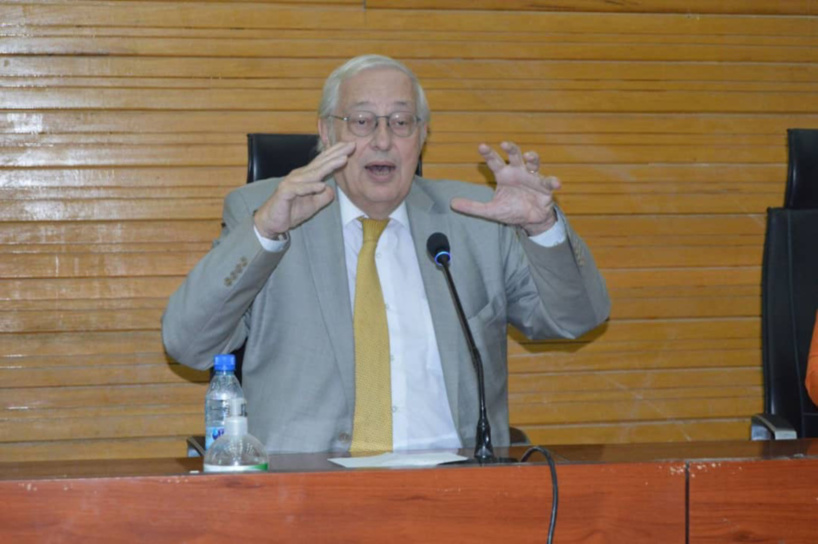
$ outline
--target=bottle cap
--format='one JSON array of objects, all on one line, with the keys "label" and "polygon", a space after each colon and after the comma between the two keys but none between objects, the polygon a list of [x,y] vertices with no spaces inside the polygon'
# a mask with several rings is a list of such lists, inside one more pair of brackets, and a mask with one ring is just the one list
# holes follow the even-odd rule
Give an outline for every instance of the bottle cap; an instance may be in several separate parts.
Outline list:
[{"label": "bottle cap", "polygon": [[214,368],[216,372],[222,371],[226,371],[231,372],[235,371],[235,356],[232,354],[217,354],[214,359]]}]

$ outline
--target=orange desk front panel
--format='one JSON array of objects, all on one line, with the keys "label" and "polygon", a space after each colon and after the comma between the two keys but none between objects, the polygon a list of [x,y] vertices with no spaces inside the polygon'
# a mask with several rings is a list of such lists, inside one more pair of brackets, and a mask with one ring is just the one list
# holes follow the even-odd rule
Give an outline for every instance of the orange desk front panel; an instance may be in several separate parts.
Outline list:
[{"label": "orange desk front panel", "polygon": [[[121,461],[62,463],[23,463],[0,465],[0,542],[146,542],[153,543],[210,542],[419,542],[543,542],[546,537],[551,505],[550,473],[546,464],[382,470],[335,470],[305,455],[302,469],[293,457],[283,462],[287,472],[234,475],[190,474],[201,467],[201,460]],[[559,466],[560,504],[556,535],[559,542],[683,543],[685,530],[684,463],[577,464]]]},{"label": "orange desk front panel", "polygon": [[[425,469],[347,470],[328,463],[325,455],[273,456],[270,473],[221,476],[201,473],[201,459],[168,459],[56,463],[0,463],[0,542],[148,542],[153,543],[210,542],[507,542],[545,542],[552,498],[549,468],[544,462],[495,466],[450,466]],[[782,444],[753,442],[606,446],[564,446],[551,448],[558,462],[559,506],[555,543],[652,543],[740,542],[817,542],[809,535],[818,525],[818,453],[812,441],[794,441]]]}]

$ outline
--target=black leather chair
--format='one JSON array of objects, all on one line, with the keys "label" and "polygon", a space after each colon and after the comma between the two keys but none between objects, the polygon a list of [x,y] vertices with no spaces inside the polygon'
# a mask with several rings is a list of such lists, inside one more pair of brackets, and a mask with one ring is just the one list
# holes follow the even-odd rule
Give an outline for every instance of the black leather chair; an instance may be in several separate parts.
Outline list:
[{"label": "black leather chair", "polygon": [[818,409],[809,398],[804,384],[810,343],[818,304],[818,208],[810,210],[792,210],[784,208],[768,209],[767,227],[762,272],[762,361],[764,377],[764,413],[753,417],[751,431],[752,439],[818,437]]},{"label": "black leather chair", "polygon": [[792,129],[788,131],[789,149],[789,165],[784,208],[768,208],[762,275],[762,361],[764,377],[764,413],[753,416],[750,436],[754,439],[818,437],[818,408],[809,398],[804,383],[809,349],[818,303],[818,130]]},{"label": "black leather chair", "polygon": [[790,209],[818,209],[818,129],[788,129],[788,173],[784,207]]},{"label": "black leather chair", "polygon": [[294,169],[304,166],[317,156],[318,136],[308,134],[282,134],[252,133],[247,135],[248,153],[248,162],[247,183],[262,179],[285,176]]}]

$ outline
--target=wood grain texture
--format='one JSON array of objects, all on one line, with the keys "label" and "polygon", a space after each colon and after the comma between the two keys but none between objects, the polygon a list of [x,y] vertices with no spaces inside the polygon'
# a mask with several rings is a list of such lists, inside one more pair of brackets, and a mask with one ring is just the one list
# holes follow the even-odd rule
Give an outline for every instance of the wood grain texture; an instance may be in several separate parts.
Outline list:
[{"label": "wood grain texture", "polygon": [[[492,185],[476,146],[510,139],[539,152],[549,171],[564,181],[558,197],[573,226],[585,237],[607,281],[613,302],[612,319],[599,330],[573,341],[531,342],[509,331],[511,418],[537,442],[613,442],[740,438],[748,433],[748,416],[760,408],[759,284],[766,209],[783,201],[787,127],[818,127],[818,21],[812,2],[695,2],[644,0],[619,4],[597,0],[535,2],[390,0],[289,2],[1,0],[0,5],[0,385],[0,458],[67,458],[153,456],[185,451],[172,437],[201,433],[199,394],[207,374],[181,368],[163,355],[159,322],[166,300],[218,235],[224,195],[245,182],[247,132],[316,132],[315,111],[324,77],[346,57],[372,52],[397,56],[417,72],[427,91],[434,114],[423,161],[425,175]],[[168,428],[154,428],[161,410],[167,410]]]},{"label": "wood grain texture", "polygon": [[[404,542],[491,542],[510,538],[517,542],[541,542],[547,533],[551,494],[549,467],[542,465],[455,467],[431,469],[302,472],[231,475],[178,474],[151,476],[0,480],[0,495],[7,506],[0,514],[4,534],[16,542],[28,542],[36,538],[58,538],[63,542],[86,541],[102,535],[109,540],[130,540],[134,534],[156,543],[229,538],[258,541],[273,539],[277,542],[381,542],[394,539]],[[683,462],[651,463],[564,465],[559,466],[560,504],[555,536],[562,542],[589,543],[593,542],[684,543],[685,471]],[[191,496],[207,496],[209,500],[189,501]],[[257,508],[247,508],[248,497]]]},{"label": "wood grain texture", "polygon": [[[706,463],[690,463],[690,542],[702,543],[731,542],[743,542],[808,544],[815,541],[815,525],[814,520],[818,519],[818,502],[816,498],[815,482],[818,471],[818,460],[812,458],[793,463],[789,460],[774,460],[762,462]],[[758,504],[764,504],[764,513],[751,513]]]},{"label": "wood grain texture", "polygon": [[[381,542],[396,537],[409,542],[491,541],[511,537],[518,542],[543,542],[551,498],[549,470],[538,457],[526,464],[398,470],[347,470],[329,462],[326,455],[272,455],[269,474],[200,474],[202,459],[157,458],[0,463],[0,497],[6,506],[0,513],[3,536],[16,542],[144,541],[147,537],[153,542],[208,541],[239,537],[254,541],[301,542]],[[816,510],[814,485],[818,464],[815,440],[756,442],[743,440],[676,444],[581,445],[553,446],[561,495],[555,537],[570,543],[675,542],[812,542]],[[189,501],[190,495],[208,496],[208,501]],[[524,450],[519,447],[508,453],[519,458]],[[94,447],[97,441],[85,441],[82,446]],[[116,448],[113,440],[98,443]]]},{"label": "wood grain texture", "polygon": [[367,0],[366,4],[369,8],[394,9],[487,10],[495,10],[591,12],[616,12],[659,13],[663,12],[693,14],[722,14],[797,15],[817,15],[818,11],[814,3],[807,0],[790,0],[772,3],[761,0],[731,0],[716,2],[705,0],[695,0],[682,3],[659,0],[641,0],[629,2],[613,2],[605,0],[548,0],[544,1],[520,0]]}]

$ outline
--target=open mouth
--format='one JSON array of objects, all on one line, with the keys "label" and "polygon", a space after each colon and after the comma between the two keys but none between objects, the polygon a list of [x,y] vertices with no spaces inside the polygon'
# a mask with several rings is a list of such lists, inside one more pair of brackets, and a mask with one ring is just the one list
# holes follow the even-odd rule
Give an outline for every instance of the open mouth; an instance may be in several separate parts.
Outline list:
[{"label": "open mouth", "polygon": [[380,178],[386,178],[390,177],[396,169],[396,165],[389,163],[370,163],[365,166],[365,168],[373,177]]}]

